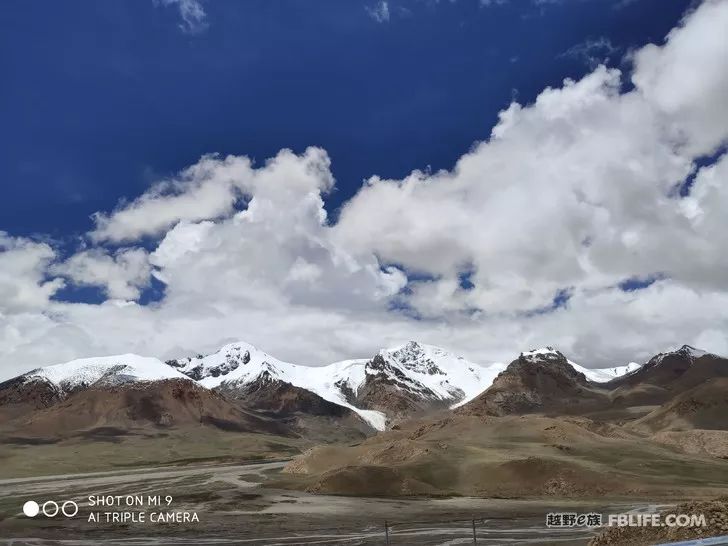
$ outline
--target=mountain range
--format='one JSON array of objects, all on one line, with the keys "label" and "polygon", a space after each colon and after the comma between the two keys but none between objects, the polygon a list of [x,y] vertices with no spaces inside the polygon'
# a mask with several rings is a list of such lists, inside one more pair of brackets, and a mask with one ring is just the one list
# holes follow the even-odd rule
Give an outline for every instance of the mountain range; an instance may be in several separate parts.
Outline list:
[{"label": "mountain range", "polygon": [[[399,421],[466,404],[487,389],[506,368],[504,364],[479,365],[438,347],[411,341],[403,345],[378,351],[372,358],[347,360],[318,367],[303,366],[281,361],[249,344],[241,342],[226,345],[215,353],[165,361],[131,354],[81,359],[36,369],[0,384],[0,411],[6,418],[27,415],[30,411],[48,409],[64,401],[67,413],[75,394],[86,391],[122,392],[143,387],[149,392],[168,382],[194,384],[188,388],[204,398],[213,394],[222,396],[232,404],[270,416],[293,415],[343,420],[362,431],[384,430]],[[568,360],[568,365],[593,383],[610,381],[638,368],[635,364],[608,369],[586,369]],[[522,353],[521,358],[549,357],[555,350],[548,348]],[[171,407],[167,414],[175,415]]]},{"label": "mountain range", "polygon": [[[550,346],[521,353],[509,364],[479,365],[434,346],[413,342],[381,350],[368,359],[348,360],[314,368],[281,361],[244,342],[229,344],[214,353],[167,361],[133,355],[81,359],[37,369],[0,384],[0,444],[7,447],[1,456],[22,466],[27,446],[38,446],[32,454],[54,465],[69,454],[99,453],[88,463],[101,470],[133,456],[136,462],[294,457],[280,478],[279,487],[348,495],[431,495],[522,496],[623,495],[670,496],[695,488],[695,494],[709,494],[708,488],[728,486],[728,384],[728,359],[687,346],[656,355],[641,366],[633,363],[608,369],[590,369],[573,362]],[[113,442],[113,451],[102,449]]]},{"label": "mountain range", "polygon": [[602,383],[592,380],[602,374],[575,366],[559,351],[548,348],[521,353],[480,395],[450,411],[395,423],[390,429],[354,445],[320,445],[295,458],[284,470],[289,475],[278,485],[317,493],[376,496],[421,495],[461,495],[485,497],[562,496],[658,497],[715,495],[728,485],[728,383],[728,359],[687,346],[657,355],[643,365]]}]

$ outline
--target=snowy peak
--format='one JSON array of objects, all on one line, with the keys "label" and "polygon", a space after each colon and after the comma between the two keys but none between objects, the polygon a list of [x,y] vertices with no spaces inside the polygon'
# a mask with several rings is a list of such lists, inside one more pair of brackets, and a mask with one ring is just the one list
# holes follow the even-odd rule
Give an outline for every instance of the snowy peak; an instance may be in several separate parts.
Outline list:
[{"label": "snowy peak", "polygon": [[[367,365],[366,374],[371,375],[386,373],[394,383],[401,383],[401,387],[420,393],[425,397],[429,397],[452,403],[457,403],[482,391],[492,382],[492,366],[486,367],[476,364],[436,346],[410,341],[402,346],[381,350]],[[498,363],[494,365],[500,369],[502,365]]]},{"label": "snowy peak", "polygon": [[521,352],[519,358],[531,361],[540,361],[542,362],[566,360],[565,356],[559,351],[549,346],[547,347]]},{"label": "snowy peak", "polygon": [[390,424],[397,420],[465,403],[487,388],[499,372],[503,370],[503,364],[497,363],[487,366],[478,365],[438,347],[411,341],[400,346],[381,350],[364,365],[365,379],[354,392],[354,403],[364,407],[381,411],[387,415]]},{"label": "snowy peak", "polygon": [[703,357],[707,357],[720,358],[715,355],[688,345],[685,345],[675,350],[659,353],[650,359],[642,368],[646,370],[673,370],[676,374],[680,375],[693,366],[695,362]]},{"label": "snowy peak", "polygon": [[659,365],[665,359],[669,357],[680,358],[684,359],[692,363],[696,359],[711,354],[706,351],[701,350],[686,344],[676,350],[660,353],[653,357],[648,363],[651,365]]},{"label": "snowy peak", "polygon": [[351,397],[345,393],[349,391],[356,393],[364,377],[364,361],[348,361],[321,367],[311,367],[298,365],[282,361],[245,342],[236,342],[225,346],[213,354],[171,361],[167,363],[208,388],[217,389],[229,394],[248,392],[251,384],[259,388],[267,384],[274,388],[279,383],[285,383],[297,388],[309,391],[329,402],[351,409],[373,428],[383,431],[385,418],[380,412],[363,410],[351,404]]},{"label": "snowy peak", "polygon": [[546,347],[520,353],[518,359],[511,364],[509,368],[518,364],[522,366],[524,365],[536,369],[540,366],[544,366],[546,369],[559,370],[570,375],[574,372],[580,373],[590,380],[594,380],[596,370],[590,370],[579,365],[569,360],[559,351],[551,347]]},{"label": "snowy peak", "polygon": [[72,394],[95,387],[138,386],[145,384],[151,385],[156,382],[166,380],[182,380],[186,383],[193,383],[188,377],[176,371],[157,359],[143,357],[131,354],[79,359],[64,363],[36,369],[10,380],[0,383],[0,406],[11,406],[17,410],[21,408],[47,408],[66,399]]},{"label": "snowy peak", "polygon": [[464,361],[461,357],[456,357],[437,347],[422,345],[414,341],[409,341],[404,345],[397,347],[380,351],[379,354],[384,360],[400,368],[418,373],[432,375],[447,375],[436,362],[456,358]]},{"label": "snowy peak", "polygon": [[639,369],[640,365],[633,362],[626,365],[609,368],[603,368],[597,369],[584,367],[568,359],[559,351],[549,346],[543,348],[522,352],[519,358],[526,361],[546,363],[550,362],[557,363],[567,363],[578,372],[582,373],[590,381],[596,383],[605,383],[612,380]]},{"label": "snowy peak", "polygon": [[[436,346],[410,341],[401,345],[379,350],[373,358],[348,360],[319,367],[303,366],[279,360],[246,342],[231,343],[206,356],[200,354],[167,362],[131,354],[78,360],[38,369],[15,379],[13,385],[4,384],[5,394],[0,399],[34,398],[46,403],[95,385],[101,386],[170,379],[192,380],[201,386],[240,399],[255,391],[260,399],[270,402],[283,392],[299,400],[315,400],[301,391],[307,391],[330,403],[352,410],[374,429],[383,430],[388,423],[437,410],[457,407],[470,401],[491,386],[498,375],[507,368],[502,362],[481,366]],[[602,370],[586,369],[570,361],[559,351],[550,346],[521,353],[518,360],[527,367],[540,365],[555,372],[562,369],[570,375],[578,372],[593,382],[607,382],[631,370],[627,367]],[[699,352],[688,346],[677,351],[688,352],[696,358]]]},{"label": "snowy peak", "polygon": [[246,343],[240,342],[223,346],[218,352],[205,356],[198,354],[198,356],[166,361],[166,363],[191,378],[209,387],[214,387],[226,380],[245,378],[256,372],[262,372],[269,361],[276,361],[271,356]]},{"label": "snowy peak", "polygon": [[309,368],[281,361],[249,344],[242,342],[224,345],[219,351],[206,356],[198,355],[194,357],[167,361],[168,364],[207,388],[214,389],[223,387],[229,392],[236,386],[242,388],[254,383],[262,384],[275,381],[280,381],[299,387],[310,389],[310,385],[305,385],[306,370],[317,370],[313,368]]},{"label": "snowy peak", "polygon": [[470,399],[486,388],[500,369],[492,370],[482,367],[437,347],[411,341],[400,346],[380,350],[373,358],[342,361],[321,367],[307,367],[281,361],[247,343],[241,342],[227,345],[214,354],[169,361],[170,366],[207,387],[231,393],[238,389],[242,394],[251,384],[262,385],[278,381],[312,392],[326,400],[354,410],[371,425],[379,429],[383,428],[388,415],[395,413],[404,414],[434,407],[445,407]]},{"label": "snowy peak", "polygon": [[522,352],[517,359],[508,366],[507,370],[511,371],[520,370],[542,370],[549,373],[560,373],[575,377],[579,374],[588,379],[587,374],[583,371],[589,371],[566,358],[561,352],[551,347],[543,348]]},{"label": "snowy peak", "polygon": [[694,358],[696,358],[710,354],[712,354],[704,350],[696,348],[692,346],[685,344],[679,349],[675,352],[686,354]]},{"label": "snowy peak", "polygon": [[490,387],[472,401],[458,409],[458,413],[469,415],[504,415],[549,412],[556,411],[561,412],[573,407],[598,407],[608,397],[590,386],[585,375],[560,352],[550,347],[521,353],[518,358],[511,362],[502,374],[497,376]]},{"label": "snowy peak", "polygon": [[[262,385],[268,382],[280,381],[312,392],[326,400],[352,409],[376,428],[382,428],[385,418],[384,413],[391,413],[395,405],[401,413],[403,406],[411,407],[448,406],[475,396],[489,385],[493,375],[484,368],[437,347],[411,341],[400,346],[380,350],[372,359],[343,361],[321,367],[307,367],[281,361],[249,344],[241,342],[227,345],[211,355],[168,361],[170,366],[207,387],[232,392],[238,388],[242,393],[251,384]],[[391,389],[387,402],[378,401],[380,388]],[[409,399],[408,403],[402,403],[402,395]]]},{"label": "snowy peak", "polygon": [[96,385],[116,385],[144,381],[155,381],[169,379],[183,379],[188,380],[189,378],[171,368],[161,361],[155,358],[143,357],[133,354],[79,359],[64,363],[45,367],[34,370],[22,376],[27,381],[45,381],[66,393]]}]

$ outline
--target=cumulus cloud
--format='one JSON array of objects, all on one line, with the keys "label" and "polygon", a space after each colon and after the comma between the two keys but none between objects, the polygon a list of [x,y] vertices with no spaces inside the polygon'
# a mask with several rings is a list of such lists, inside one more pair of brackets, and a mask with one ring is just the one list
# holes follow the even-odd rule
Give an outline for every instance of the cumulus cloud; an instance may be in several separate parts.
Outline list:
[{"label": "cumulus cloud", "polygon": [[249,158],[230,156],[222,160],[212,154],[204,157],[196,164],[184,170],[178,177],[157,183],[147,192],[130,203],[125,203],[109,215],[100,211],[93,216],[97,227],[90,235],[94,241],[105,241],[118,242],[135,240],[147,235],[159,235],[181,220],[191,220],[196,221],[229,215],[239,197],[239,188],[248,182],[243,178],[251,173],[251,167]]},{"label": "cumulus cloud", "polygon": [[102,286],[109,298],[127,300],[134,300],[140,297],[140,290],[149,285],[151,273],[147,252],[140,248],[121,249],[112,255],[107,251],[100,249],[86,250],[75,254],[65,261],[53,267],[51,271],[68,278],[78,285]]},{"label": "cumulus cloud", "polygon": [[[317,148],[310,148],[299,157],[286,149],[257,170],[246,169],[236,181],[245,189],[248,202],[246,208],[219,222],[182,222],[167,233],[151,257],[151,262],[157,269],[156,276],[167,284],[169,299],[192,301],[200,299],[200,282],[204,279],[218,279],[205,287],[205,299],[253,307],[310,305],[326,308],[360,309],[375,306],[383,299],[395,294],[405,283],[404,275],[394,268],[383,269],[371,253],[355,255],[332,242],[332,229],[329,225],[321,194],[331,188],[333,181],[329,168],[330,162],[326,152]],[[218,168],[225,169],[225,163],[219,163]]]},{"label": "cumulus cloud", "polygon": [[726,142],[726,133],[728,126],[728,110],[725,106],[725,98],[728,94],[728,71],[725,66],[728,55],[728,39],[723,29],[728,28],[728,7],[724,0],[707,0],[684,20],[682,25],[672,30],[668,35],[666,44],[662,46],[651,44],[635,52],[632,80],[652,106],[659,109],[671,123],[671,128],[676,142],[686,147],[686,153],[694,155],[709,154]]},{"label": "cumulus cloud", "polygon": [[[651,45],[635,54],[634,90],[623,94],[621,72],[601,66],[578,82],[566,80],[561,88],[544,90],[532,105],[513,104],[501,114],[490,138],[462,157],[452,171],[429,174],[417,172],[402,180],[386,180],[374,176],[344,208],[336,229],[339,244],[360,250],[370,249],[382,258],[434,277],[413,285],[410,304],[432,317],[445,311],[477,309],[487,314],[533,311],[547,307],[561,289],[589,290],[615,285],[626,277],[660,274],[691,287],[726,290],[726,244],[705,219],[701,224],[688,220],[689,207],[722,224],[721,206],[695,195],[686,205],[673,192],[692,171],[696,155],[716,150],[728,136],[728,124],[721,122],[725,110],[723,97],[728,96],[727,70],[712,64],[728,58],[726,40],[697,37],[709,32],[705,21],[722,22],[728,11],[726,3],[709,2],[689,17],[684,26],[671,32],[664,47]],[[706,73],[681,86],[677,81],[665,80],[673,109],[664,105],[661,80],[681,70],[686,55],[679,46],[689,37],[691,56],[707,59],[690,67],[705,67]],[[463,268],[472,269],[473,288],[464,293],[456,280]],[[694,88],[704,86],[707,93],[698,100]]]},{"label": "cumulus cloud", "polygon": [[50,297],[64,285],[63,281],[57,278],[49,279],[46,275],[46,269],[56,256],[55,252],[47,243],[38,243],[27,239],[10,237],[6,232],[0,231],[0,317],[6,313],[10,314],[43,309],[47,304]]},{"label": "cumulus cloud", "polygon": [[[131,352],[168,357],[211,350],[228,341],[244,339],[283,359],[315,365],[347,357],[368,356],[379,347],[413,338],[448,347],[478,361],[508,360],[525,348],[553,344],[586,366],[603,366],[643,359],[657,351],[689,343],[723,353],[728,347],[728,237],[728,188],[728,155],[719,153],[728,136],[724,99],[728,94],[725,65],[728,49],[720,31],[728,18],[728,3],[708,1],[695,10],[660,44],[636,50],[630,75],[600,65],[580,80],[545,89],[532,104],[512,103],[500,116],[488,139],[472,147],[449,172],[414,172],[399,181],[373,175],[343,207],[336,224],[329,220],[323,198],[335,185],[327,152],[313,147],[300,154],[284,150],[260,166],[244,156],[208,156],[113,211],[96,215],[96,228],[89,235],[91,246],[62,261],[49,244],[2,235],[0,240],[0,377],[72,357]],[[102,286],[110,299],[100,305],[63,302],[53,296],[65,281]],[[152,275],[164,284],[164,297],[150,306],[134,303]],[[103,246],[109,243],[127,245],[114,253]],[[636,278],[651,282],[625,283]]]}]

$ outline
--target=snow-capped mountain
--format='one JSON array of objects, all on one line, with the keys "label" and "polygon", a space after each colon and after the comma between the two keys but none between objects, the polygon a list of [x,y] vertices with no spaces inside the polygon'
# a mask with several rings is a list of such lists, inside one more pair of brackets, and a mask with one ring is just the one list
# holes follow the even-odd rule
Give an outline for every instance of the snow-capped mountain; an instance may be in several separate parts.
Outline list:
[{"label": "snow-capped mountain", "polygon": [[[641,365],[634,362],[631,362],[626,365],[608,368],[594,369],[584,367],[572,361],[567,359],[568,363],[575,369],[585,375],[588,380],[597,383],[602,383],[607,382],[639,369]],[[542,348],[524,352],[519,355],[528,359],[539,359],[546,360],[559,358],[560,352],[551,347]]]},{"label": "snow-capped mountain", "polygon": [[599,409],[609,404],[607,392],[593,386],[581,367],[573,364],[560,352],[550,347],[520,353],[518,358],[509,364],[504,372],[498,375],[491,386],[470,402],[457,409],[457,413],[465,415],[505,415],[535,413],[569,413],[575,410]]},{"label": "snow-capped mountain", "polygon": [[676,350],[659,353],[650,359],[644,367],[649,368],[659,366],[667,359],[681,359],[688,364],[693,364],[696,359],[706,356],[717,356],[705,351],[688,345],[684,345]]},{"label": "snow-capped mountain", "polygon": [[605,409],[612,406],[613,401],[610,395],[615,379],[637,373],[645,368],[633,363],[625,366],[603,369],[592,369],[586,368],[570,360],[561,352],[551,347],[545,347],[520,353],[517,359],[510,363],[503,373],[499,374],[488,388],[469,403],[461,405],[457,413],[477,415],[501,415],[546,412],[557,413],[587,412]]},{"label": "snow-capped mountain", "polygon": [[155,358],[142,357],[134,354],[127,354],[114,356],[78,359],[68,362],[36,369],[4,382],[0,383],[0,406],[6,416],[11,416],[35,409],[47,408],[67,399],[71,394],[89,389],[125,385],[137,386],[143,383],[150,383],[168,379],[193,383],[189,378]]},{"label": "snow-capped mountain", "polygon": [[[409,389],[418,392],[424,397],[434,397],[441,400],[461,402],[475,396],[490,385],[495,376],[506,367],[503,363],[496,363],[486,366],[476,364],[437,347],[411,341],[401,346],[380,351],[376,358],[368,363],[367,374],[383,373],[394,383],[400,382]],[[404,379],[395,370],[405,370],[407,375]]]},{"label": "snow-capped mountain", "polygon": [[29,381],[45,381],[52,384],[62,391],[67,392],[93,385],[116,385],[126,383],[144,381],[154,381],[168,379],[190,379],[156,358],[138,356],[134,354],[125,354],[113,356],[78,359],[63,363],[40,368],[27,373],[23,377]]},{"label": "snow-capped mountain", "polygon": [[376,430],[384,430],[386,417],[380,412],[357,408],[348,402],[344,393],[336,384],[345,384],[356,385],[361,378],[363,365],[358,361],[347,361],[323,367],[308,367],[281,361],[245,342],[238,342],[226,345],[215,353],[205,356],[199,355],[195,357],[176,360],[168,360],[167,364],[208,388],[222,390],[229,393],[245,389],[251,384],[277,381],[287,383],[314,393],[325,400],[353,410]]},{"label": "snow-capped mountain", "polygon": [[503,368],[501,364],[484,367],[473,363],[437,347],[412,342],[396,347],[379,351],[372,359],[347,360],[320,367],[308,367],[281,361],[247,343],[240,342],[227,345],[214,354],[170,361],[166,363],[205,386],[229,392],[246,389],[250,384],[281,381],[314,393],[326,400],[351,409],[377,430],[384,430],[388,420],[420,411],[449,406],[469,400],[486,388]]},{"label": "snow-capped mountain", "polygon": [[10,397],[11,390],[13,400],[34,399],[36,406],[41,407],[62,399],[74,392],[94,386],[108,386],[168,379],[178,379],[189,380],[188,377],[175,370],[156,358],[144,357],[132,354],[79,359],[64,363],[38,368],[0,384],[0,390],[3,394],[0,398]]},{"label": "snow-capped mountain", "polygon": [[[352,411],[374,429],[383,430],[398,420],[442,409],[460,407],[486,390],[506,367],[505,363],[495,363],[485,366],[474,363],[438,347],[411,341],[402,345],[381,350],[370,359],[346,360],[319,367],[302,366],[280,360],[245,342],[230,343],[214,353],[164,362],[157,359],[130,354],[95,358],[85,358],[34,370],[0,385],[0,400],[34,400],[35,407],[45,407],[77,391],[91,387],[176,379],[183,379],[252,405],[261,404],[261,410],[276,411],[283,407],[335,417],[341,407]],[[601,370],[588,369],[569,361],[570,365],[594,382],[605,382],[632,371],[637,365]],[[545,361],[565,358],[557,351],[549,347],[521,353],[521,358]]]},{"label": "snow-capped mountain", "polygon": [[725,357],[697,349],[688,345],[684,345],[678,349],[657,354],[641,367],[619,378],[612,384],[624,388],[641,383],[645,383],[659,387],[658,391],[666,389],[673,393],[695,387],[705,380],[712,377],[728,377],[728,361]]},{"label": "snow-capped mountain", "polygon": [[364,380],[354,391],[357,405],[382,411],[393,421],[437,409],[443,409],[465,403],[487,388],[504,367],[500,362],[486,366],[481,366],[437,347],[411,341],[403,345],[379,351],[375,357],[364,364]]}]

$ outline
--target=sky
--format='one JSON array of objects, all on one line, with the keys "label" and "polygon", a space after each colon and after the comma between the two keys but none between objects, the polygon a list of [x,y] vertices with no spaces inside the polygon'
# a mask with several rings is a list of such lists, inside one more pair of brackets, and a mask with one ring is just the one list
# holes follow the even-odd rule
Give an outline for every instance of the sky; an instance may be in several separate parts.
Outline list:
[{"label": "sky", "polygon": [[39,366],[87,356],[132,353],[169,358],[213,351],[226,342],[244,340],[283,360],[310,365],[372,355],[378,349],[412,339],[443,346],[478,362],[509,361],[521,351],[550,344],[588,368],[621,365],[685,343],[728,354],[728,188],[728,35],[728,1],[596,0],[412,0],[408,1],[184,0],[46,2],[9,0],[0,19],[0,274],[0,380]]}]

